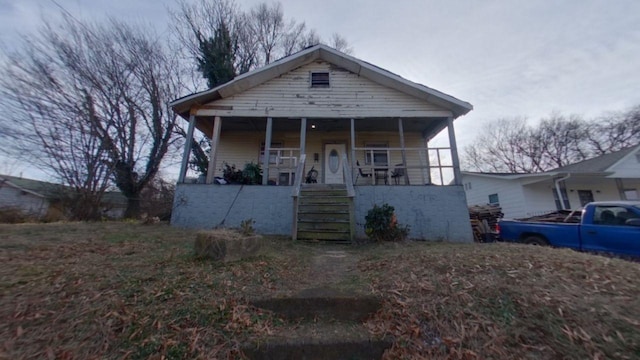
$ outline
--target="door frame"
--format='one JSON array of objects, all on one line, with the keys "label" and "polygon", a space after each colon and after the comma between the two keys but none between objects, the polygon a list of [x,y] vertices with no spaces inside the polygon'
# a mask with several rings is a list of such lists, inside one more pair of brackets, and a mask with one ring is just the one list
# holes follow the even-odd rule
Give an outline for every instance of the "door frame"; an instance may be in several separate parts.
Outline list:
[{"label": "door frame", "polygon": [[345,146],[345,153],[347,156],[348,161],[351,161],[349,155],[350,149],[350,145],[347,139],[336,138],[329,140],[324,140],[322,143],[322,157],[321,161],[322,167],[322,183],[326,184],[326,177],[328,169],[326,169],[326,149],[327,145],[344,144]]}]

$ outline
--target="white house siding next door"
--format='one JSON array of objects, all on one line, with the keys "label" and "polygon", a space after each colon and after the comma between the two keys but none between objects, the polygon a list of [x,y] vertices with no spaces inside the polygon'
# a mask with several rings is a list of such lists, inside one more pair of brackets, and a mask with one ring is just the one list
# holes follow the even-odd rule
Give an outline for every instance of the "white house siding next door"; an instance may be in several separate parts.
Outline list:
[{"label": "white house siding next door", "polygon": [[325,165],[324,173],[325,175],[325,184],[340,184],[344,183],[342,158],[345,153],[346,155],[346,146],[343,142],[342,144],[326,144],[324,153]]}]

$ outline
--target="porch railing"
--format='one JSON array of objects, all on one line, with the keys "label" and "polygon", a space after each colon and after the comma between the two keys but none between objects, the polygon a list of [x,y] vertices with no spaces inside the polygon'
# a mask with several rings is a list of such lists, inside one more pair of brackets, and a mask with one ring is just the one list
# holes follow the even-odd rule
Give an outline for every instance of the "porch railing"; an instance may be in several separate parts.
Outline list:
[{"label": "porch railing", "polygon": [[451,148],[447,147],[421,148],[379,147],[355,147],[354,151],[357,161],[352,161],[352,172],[356,176],[352,179],[359,178],[358,171],[369,175],[364,180],[368,180],[372,185],[380,182],[410,185],[448,185],[454,181],[454,170],[451,152]]},{"label": "porch railing", "polygon": [[277,185],[292,185],[297,181],[296,173],[296,169],[301,160],[300,148],[270,148],[268,158],[269,162],[268,167],[268,172],[266,166],[264,157],[261,158],[262,167],[265,169],[264,174],[269,179]]},{"label": "porch railing", "polygon": [[347,191],[347,195],[351,198],[355,196],[355,190],[353,184],[353,180],[352,182],[353,176],[351,171],[351,167],[349,164],[348,159],[346,154],[343,154],[342,162],[343,168],[343,178],[345,185],[346,183]]},{"label": "porch railing", "polygon": [[297,230],[298,214],[298,210],[300,190],[302,183],[303,174],[305,166],[306,158],[306,154],[300,154],[300,160],[295,171],[295,180],[292,192],[293,202],[293,211],[292,234],[292,239],[295,240],[297,239]]}]

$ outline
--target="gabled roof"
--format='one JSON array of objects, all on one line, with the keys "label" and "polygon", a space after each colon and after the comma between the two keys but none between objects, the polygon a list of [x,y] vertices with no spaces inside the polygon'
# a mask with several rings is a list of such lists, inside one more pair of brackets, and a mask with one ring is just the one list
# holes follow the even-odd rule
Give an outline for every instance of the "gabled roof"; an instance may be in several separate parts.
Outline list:
[{"label": "gabled roof", "polygon": [[640,150],[640,145],[630,147],[614,152],[602,155],[576,163],[557,168],[551,171],[565,173],[584,173],[605,172],[613,170],[611,168],[622,160],[636,151]]},{"label": "gabled roof", "polygon": [[4,185],[8,185],[36,196],[50,199],[55,198],[59,198],[61,193],[67,188],[64,185],[51,183],[47,182],[6,175],[0,175],[0,184]]},{"label": "gabled roof", "polygon": [[565,174],[588,175],[600,175],[605,176],[611,174],[614,166],[635,153],[640,150],[640,144],[614,152],[602,155],[575,163],[544,172],[536,173],[500,173],[478,172],[470,172],[464,171],[463,174],[476,176],[505,179],[507,180],[514,179],[545,177],[552,177]]},{"label": "gabled roof", "polygon": [[[36,196],[51,200],[60,199],[63,194],[71,189],[71,188],[65,185],[25,178],[6,175],[0,175],[0,186],[7,185]],[[113,204],[126,204],[127,200],[119,191],[108,191],[103,194],[102,202]]]},{"label": "gabled roof", "polygon": [[177,113],[186,118],[191,107],[195,105],[202,105],[217,100],[235,95],[261,84],[297,68],[317,60],[323,60],[364,77],[379,84],[440,106],[451,111],[457,117],[467,113],[474,108],[470,103],[463,101],[434,89],[405,79],[398,75],[324,45],[320,44],[308,48],[255,70],[239,75],[232,80],[215,88],[189,95],[173,101],[169,104]]}]

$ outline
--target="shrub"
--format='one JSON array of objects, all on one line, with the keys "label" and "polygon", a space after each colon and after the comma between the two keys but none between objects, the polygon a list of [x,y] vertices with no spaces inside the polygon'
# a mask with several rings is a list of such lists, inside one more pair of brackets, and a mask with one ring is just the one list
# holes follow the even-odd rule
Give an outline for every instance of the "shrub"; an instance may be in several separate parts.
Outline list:
[{"label": "shrub", "polygon": [[223,170],[223,177],[227,183],[234,184],[239,184],[258,185],[262,183],[262,170],[260,165],[252,162],[246,163],[243,170],[236,168],[235,164],[231,165],[225,162]]},{"label": "shrub", "polygon": [[401,241],[407,238],[409,231],[409,226],[400,225],[397,220],[394,207],[385,203],[380,206],[376,205],[369,211],[365,217],[365,232],[370,239],[376,241]]},{"label": "shrub", "polygon": [[224,166],[223,171],[223,176],[226,182],[230,184],[244,184],[244,176],[241,170],[236,168],[235,164],[231,165],[225,162],[223,166]]},{"label": "shrub", "polygon": [[254,227],[253,226],[256,222],[251,218],[241,221],[239,230],[243,235],[247,236],[254,235],[255,231]]},{"label": "shrub", "polygon": [[22,211],[21,209],[12,207],[6,207],[4,208],[0,208],[0,223],[4,223],[13,224],[29,222],[35,221],[35,219]]},{"label": "shrub", "polygon": [[251,162],[246,164],[244,168],[243,173],[245,184],[257,185],[262,184],[262,170],[259,164]]}]

